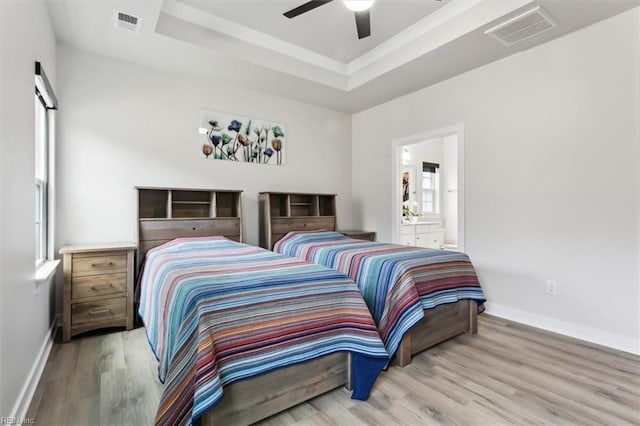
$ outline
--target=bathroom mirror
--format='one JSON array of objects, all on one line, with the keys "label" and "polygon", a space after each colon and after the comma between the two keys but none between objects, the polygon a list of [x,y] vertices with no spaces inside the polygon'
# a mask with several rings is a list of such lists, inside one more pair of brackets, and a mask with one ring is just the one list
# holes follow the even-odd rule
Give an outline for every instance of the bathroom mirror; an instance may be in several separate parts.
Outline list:
[{"label": "bathroom mirror", "polygon": [[416,191],[416,183],[417,175],[415,166],[403,166],[401,171],[402,175],[402,180],[401,178],[402,186],[401,190],[402,198],[402,204],[403,216],[407,216],[409,211],[419,215]]}]

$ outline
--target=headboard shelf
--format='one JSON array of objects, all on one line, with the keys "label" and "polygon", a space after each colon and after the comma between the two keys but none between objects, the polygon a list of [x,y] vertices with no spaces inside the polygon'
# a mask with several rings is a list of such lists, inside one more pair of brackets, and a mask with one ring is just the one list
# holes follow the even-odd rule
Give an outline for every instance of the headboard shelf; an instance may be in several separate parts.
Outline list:
[{"label": "headboard shelf", "polygon": [[336,211],[335,194],[307,193],[261,192],[259,196],[260,220],[260,246],[271,250],[274,243],[290,231],[301,230],[314,230],[321,229],[336,230]]},{"label": "headboard shelf", "polygon": [[138,232],[138,267],[148,250],[176,238],[212,236],[222,236],[242,242],[243,238],[241,198],[242,190],[191,189],[179,188],[136,187],[138,204],[137,226]]}]

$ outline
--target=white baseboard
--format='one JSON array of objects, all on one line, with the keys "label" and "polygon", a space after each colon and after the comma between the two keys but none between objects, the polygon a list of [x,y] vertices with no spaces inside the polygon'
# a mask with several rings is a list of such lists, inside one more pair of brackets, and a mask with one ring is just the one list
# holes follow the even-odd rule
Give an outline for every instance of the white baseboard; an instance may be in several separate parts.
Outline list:
[{"label": "white baseboard", "polygon": [[574,338],[582,340],[633,354],[640,355],[640,340],[619,335],[600,329],[593,328],[582,325],[535,314],[529,312],[490,303],[485,303],[486,312],[491,315],[511,320],[542,329]]},{"label": "white baseboard", "polygon": [[35,361],[23,386],[16,402],[8,418],[21,419],[25,419],[26,414],[37,387],[52,348],[57,327],[57,317],[52,323],[48,332],[41,346]]}]

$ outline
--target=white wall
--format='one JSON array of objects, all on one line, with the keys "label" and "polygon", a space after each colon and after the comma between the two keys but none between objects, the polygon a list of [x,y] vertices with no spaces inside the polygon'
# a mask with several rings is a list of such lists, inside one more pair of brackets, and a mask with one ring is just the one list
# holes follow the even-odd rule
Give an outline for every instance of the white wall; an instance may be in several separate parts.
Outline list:
[{"label": "white wall", "polygon": [[[245,242],[258,244],[258,192],[269,190],[337,193],[338,223],[341,228],[351,227],[351,117],[345,114],[265,94],[219,84],[214,80],[199,80],[74,49],[64,45],[58,45],[58,97],[60,101],[58,153],[58,230],[57,245],[88,242],[134,240],[136,231],[135,186],[197,187],[219,189],[243,189]],[[283,167],[205,160],[198,147],[199,109],[233,113],[286,123],[287,165]]]},{"label": "white wall", "polygon": [[55,40],[44,3],[37,1],[28,2],[8,0],[0,2],[1,66],[1,126],[0,176],[2,180],[0,187],[0,401],[0,417],[16,414],[14,410],[47,335],[54,316],[50,308],[52,296],[50,283],[45,283],[41,286],[39,295],[35,295],[34,272],[35,261],[34,132],[34,61],[41,61],[55,89],[56,53]]},{"label": "white wall", "polygon": [[[489,301],[489,312],[636,353],[640,352],[638,234],[640,216],[638,178],[640,171],[639,8],[553,41],[365,111],[353,116],[353,185],[355,226],[377,231],[381,240],[391,239],[391,140],[463,123],[465,134],[466,249],[474,262]],[[545,293],[547,279],[558,281],[558,293],[555,297]]]}]

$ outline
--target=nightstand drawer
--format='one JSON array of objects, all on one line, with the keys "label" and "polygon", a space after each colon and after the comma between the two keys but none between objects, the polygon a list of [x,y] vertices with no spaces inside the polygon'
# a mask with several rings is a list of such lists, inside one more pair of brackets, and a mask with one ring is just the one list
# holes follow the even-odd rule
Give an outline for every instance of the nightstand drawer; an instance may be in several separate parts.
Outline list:
[{"label": "nightstand drawer", "polygon": [[120,298],[106,299],[93,302],[72,303],[71,314],[71,322],[73,326],[76,326],[89,323],[99,322],[120,317],[125,317],[127,314],[127,308],[126,297],[118,297]]},{"label": "nightstand drawer", "polygon": [[75,299],[121,293],[127,292],[127,273],[113,273],[111,274],[105,274],[94,276],[90,276],[76,277],[72,278],[72,282],[71,289],[72,289],[71,298]]},{"label": "nightstand drawer", "polygon": [[375,241],[376,233],[371,231],[351,230],[341,230],[337,231],[350,238],[355,239],[371,241]]},{"label": "nightstand drawer", "polygon": [[375,238],[373,233],[368,233],[365,232],[361,233],[357,233],[346,235],[353,239],[355,239],[373,241]]},{"label": "nightstand drawer", "polygon": [[115,272],[121,270],[123,271],[127,269],[127,257],[125,254],[117,255],[94,256],[85,257],[73,256],[73,276],[83,275],[100,274]]}]

